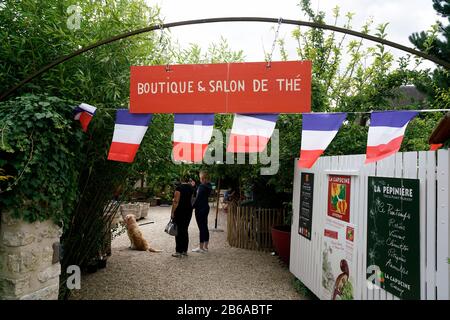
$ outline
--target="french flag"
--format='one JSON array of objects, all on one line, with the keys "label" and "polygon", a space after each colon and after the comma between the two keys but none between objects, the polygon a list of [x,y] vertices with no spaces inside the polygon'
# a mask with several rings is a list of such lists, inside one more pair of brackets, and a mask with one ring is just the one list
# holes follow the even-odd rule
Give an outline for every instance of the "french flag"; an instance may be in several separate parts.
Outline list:
[{"label": "french flag", "polygon": [[128,109],[118,109],[116,113],[116,119],[113,137],[108,156],[108,160],[132,163],[134,158],[148,127],[148,125],[152,118],[152,114],[131,114]]},{"label": "french flag", "polygon": [[444,145],[441,143],[437,144],[430,144],[430,149],[428,150],[432,151],[435,151],[442,147]]},{"label": "french flag", "polygon": [[400,148],[406,128],[410,120],[414,118],[419,113],[414,111],[385,111],[381,112],[373,112],[370,119],[370,125],[368,134],[368,138],[365,164],[381,160],[397,152]]},{"label": "french flag", "polygon": [[174,114],[174,121],[173,144],[172,156],[174,161],[198,162],[202,161],[206,151],[209,142],[212,136],[214,123],[214,114]]},{"label": "french flag", "polygon": [[94,107],[90,105],[85,103],[82,103],[74,109],[74,119],[80,121],[82,128],[84,132],[87,132],[88,126],[94,115],[96,111],[96,107]]},{"label": "french flag", "polygon": [[331,114],[303,114],[301,146],[300,157],[297,165],[301,168],[311,168],[317,160],[323,153],[334,138],[335,137],[347,115],[346,113],[335,113]]},{"label": "french flag", "polygon": [[278,118],[278,114],[235,114],[227,148],[227,152],[242,153],[247,153],[262,152],[265,148],[275,128],[276,122]]}]

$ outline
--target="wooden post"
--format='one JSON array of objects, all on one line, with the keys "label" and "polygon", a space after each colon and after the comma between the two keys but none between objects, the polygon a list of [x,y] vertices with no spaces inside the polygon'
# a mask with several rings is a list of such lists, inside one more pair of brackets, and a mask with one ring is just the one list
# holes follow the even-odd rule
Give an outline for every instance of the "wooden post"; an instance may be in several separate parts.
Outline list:
[{"label": "wooden post", "polygon": [[241,231],[242,225],[241,223],[242,217],[241,218],[242,213],[242,207],[238,207],[237,222],[236,226],[237,226],[238,233],[238,237],[237,246],[239,249],[241,246]]},{"label": "wooden post", "polygon": [[216,210],[215,227],[216,230],[217,228],[217,221],[219,208],[220,194],[220,187],[221,181],[220,177],[219,177],[217,189],[217,193]]},{"label": "wooden post", "polygon": [[239,205],[242,199],[242,190],[241,177],[239,177],[239,203],[238,201]]},{"label": "wooden post", "polygon": [[214,229],[209,230],[212,231],[222,232],[225,230],[219,229],[217,228],[218,222],[218,213],[219,209],[220,193],[220,189],[221,181],[220,177],[219,177],[217,189],[217,193],[216,208],[215,226]]}]

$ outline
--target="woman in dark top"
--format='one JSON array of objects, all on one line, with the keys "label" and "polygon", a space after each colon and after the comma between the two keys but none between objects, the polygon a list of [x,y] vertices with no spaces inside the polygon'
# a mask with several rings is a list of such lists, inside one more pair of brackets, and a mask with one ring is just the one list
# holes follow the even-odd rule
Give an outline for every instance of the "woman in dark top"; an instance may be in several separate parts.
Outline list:
[{"label": "woman in dark top", "polygon": [[192,213],[193,209],[192,207],[191,200],[193,193],[193,189],[190,183],[184,182],[177,186],[174,195],[171,217],[172,217],[177,225],[178,231],[176,238],[175,236],[176,248],[176,252],[171,256],[178,257],[187,256],[187,252],[189,240],[188,229],[189,224],[192,217]]},{"label": "woman in dark top", "polygon": [[201,184],[198,186],[196,196],[193,205],[195,209],[195,215],[197,223],[199,228],[200,234],[200,240],[199,247],[192,250],[193,252],[206,253],[208,250],[209,237],[208,222],[208,216],[210,208],[208,201],[210,194],[212,190],[212,187],[208,180],[208,174],[204,171],[200,171],[200,180]]}]

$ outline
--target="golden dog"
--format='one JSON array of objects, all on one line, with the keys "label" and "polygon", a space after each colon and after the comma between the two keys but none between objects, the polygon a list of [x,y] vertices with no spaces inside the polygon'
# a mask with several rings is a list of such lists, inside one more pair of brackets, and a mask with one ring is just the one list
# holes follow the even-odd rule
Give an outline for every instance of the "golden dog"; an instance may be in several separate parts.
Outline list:
[{"label": "golden dog", "polygon": [[129,214],[127,215],[126,215],[124,220],[126,224],[128,236],[131,242],[131,244],[130,248],[133,250],[143,251],[156,252],[162,252],[162,250],[157,250],[150,247],[149,244],[144,238],[142,234],[136,221],[135,215]]}]

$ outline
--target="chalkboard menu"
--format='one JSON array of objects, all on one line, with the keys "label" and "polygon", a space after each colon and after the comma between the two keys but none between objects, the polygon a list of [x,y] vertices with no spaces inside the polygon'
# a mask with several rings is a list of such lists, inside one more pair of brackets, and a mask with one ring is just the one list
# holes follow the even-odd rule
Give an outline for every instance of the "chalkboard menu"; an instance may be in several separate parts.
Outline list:
[{"label": "chalkboard menu", "polygon": [[299,234],[308,239],[311,240],[312,219],[313,207],[314,176],[314,173],[307,173],[301,172],[300,199],[299,222]]},{"label": "chalkboard menu", "polygon": [[[419,180],[395,178],[369,177],[368,184],[368,212],[367,257],[368,279],[372,282],[401,299],[420,299],[420,255],[419,196]],[[375,271],[375,276],[370,275],[369,270]]]}]

